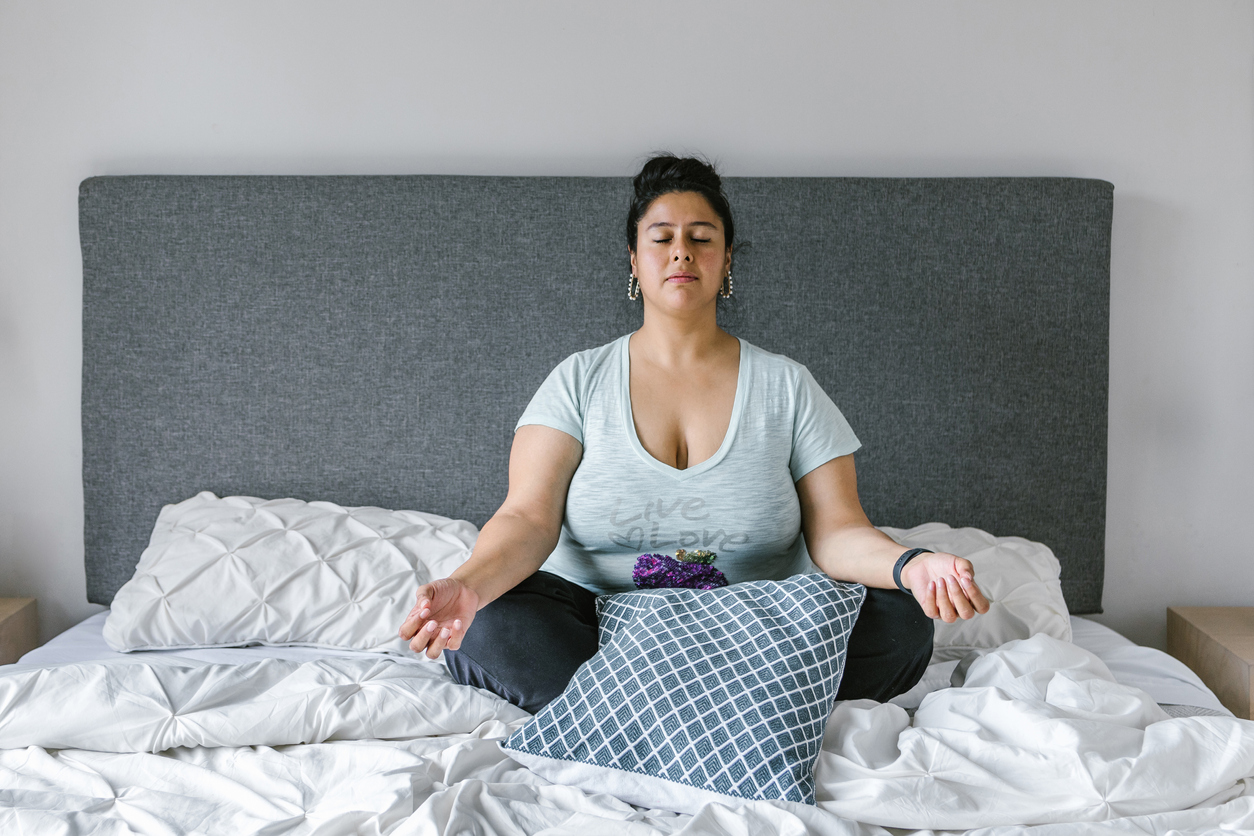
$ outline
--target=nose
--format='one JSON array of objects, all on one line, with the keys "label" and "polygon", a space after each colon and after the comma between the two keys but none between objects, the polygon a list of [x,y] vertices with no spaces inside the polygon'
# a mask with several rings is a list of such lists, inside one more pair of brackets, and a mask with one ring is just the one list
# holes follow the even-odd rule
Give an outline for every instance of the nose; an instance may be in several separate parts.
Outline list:
[{"label": "nose", "polygon": [[671,259],[675,262],[692,262],[692,257],[686,244],[681,241],[679,241],[673,251]]}]

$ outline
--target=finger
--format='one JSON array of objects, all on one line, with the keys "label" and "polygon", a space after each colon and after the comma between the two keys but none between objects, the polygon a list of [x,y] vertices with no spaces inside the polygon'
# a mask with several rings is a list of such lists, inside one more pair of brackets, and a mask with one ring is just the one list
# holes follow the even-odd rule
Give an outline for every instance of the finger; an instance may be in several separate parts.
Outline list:
[{"label": "finger", "polygon": [[411,650],[415,652],[422,652],[425,648],[430,640],[432,631],[427,628],[432,625],[432,622],[428,622],[420,627],[414,634],[409,644]]},{"label": "finger", "polygon": [[428,645],[435,634],[437,627],[436,621],[427,621],[414,635],[410,643],[411,650],[418,652],[422,652]]},{"label": "finger", "polygon": [[974,571],[973,566],[970,561],[964,558],[955,558],[954,565],[955,573],[960,579],[965,576],[974,578]]},{"label": "finger", "polygon": [[429,601],[424,600],[419,603],[407,616],[400,628],[400,634],[402,638],[409,639],[418,631],[424,619],[428,618],[430,615]]},{"label": "finger", "polygon": [[455,619],[453,623],[453,633],[447,645],[447,649],[456,651],[460,649],[462,639],[466,633],[461,619]]},{"label": "finger", "polygon": [[946,623],[952,623],[958,618],[949,596],[948,586],[945,577],[942,576],[936,580],[936,591],[937,607],[939,611],[940,618]]},{"label": "finger", "polygon": [[452,631],[450,627],[443,627],[435,634],[434,638],[428,646],[426,652],[428,658],[434,660],[439,658],[451,636]]},{"label": "finger", "polygon": [[936,603],[936,586],[934,581],[929,583],[920,595],[918,599],[921,606],[926,616],[932,619],[939,617],[939,613]]},{"label": "finger", "polygon": [[416,603],[410,613],[416,613],[430,606],[431,592],[425,584],[416,591]]},{"label": "finger", "polygon": [[428,618],[431,613],[431,602],[430,598],[422,598],[414,609],[419,618]]},{"label": "finger", "polygon": [[968,599],[972,604],[975,610],[981,614],[989,612],[990,603],[984,595],[975,581],[972,577],[960,576],[959,580]]},{"label": "finger", "polygon": [[965,620],[969,619],[975,615],[975,611],[964,590],[959,580],[950,576],[947,580],[947,586],[950,600],[959,618]]},{"label": "finger", "polygon": [[430,616],[432,605],[432,597],[428,591],[420,588],[417,603],[411,612],[415,614],[420,618],[426,618]]},{"label": "finger", "polygon": [[409,640],[414,636],[418,628],[418,618],[412,613],[406,617],[399,629],[399,635],[404,639]]}]

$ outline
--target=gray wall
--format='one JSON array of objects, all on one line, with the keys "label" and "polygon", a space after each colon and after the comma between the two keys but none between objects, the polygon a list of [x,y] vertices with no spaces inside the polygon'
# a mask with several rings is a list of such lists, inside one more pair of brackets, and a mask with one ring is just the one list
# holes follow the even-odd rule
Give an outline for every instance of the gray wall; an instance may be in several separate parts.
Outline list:
[{"label": "gray wall", "polygon": [[76,222],[77,183],[89,175],[134,173],[368,173],[627,174],[645,151],[663,147],[706,152],[737,175],[1059,175],[1103,178],[1116,184],[1113,256],[1106,622],[1142,642],[1162,644],[1165,605],[1250,604],[1254,570],[1240,526],[1254,509],[1254,280],[1254,6],[1245,1],[1069,0],[1007,4],[1000,0],[753,3],[564,3],[269,2],[0,2],[0,595],[38,595],[45,639],[95,610],[84,598],[79,426],[80,280]]}]

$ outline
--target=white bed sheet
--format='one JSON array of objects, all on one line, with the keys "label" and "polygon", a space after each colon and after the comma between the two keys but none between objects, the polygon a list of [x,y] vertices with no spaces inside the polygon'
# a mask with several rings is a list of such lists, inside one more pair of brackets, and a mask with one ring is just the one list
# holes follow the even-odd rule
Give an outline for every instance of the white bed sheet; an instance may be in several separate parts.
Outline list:
[{"label": "white bed sheet", "polygon": [[[1000,651],[966,671],[985,687],[948,689],[955,662],[932,665],[920,686],[888,707],[862,702],[840,705],[818,766],[820,806],[755,803],[742,807],[709,805],[696,818],[633,808],[610,797],[550,784],[502,755],[495,741],[526,719],[524,714],[488,695],[454,687],[440,664],[350,651],[262,647],[118,654],[103,644],[100,613],[5,669],[9,696],[0,711],[0,801],[0,832],[99,833],[387,833],[582,834],[603,832],[709,834],[777,832],[887,834],[880,824],[994,833],[1126,832],[1163,834],[1254,828],[1254,724],[1219,716],[1166,721],[1155,701],[1228,714],[1189,670],[1159,651],[1138,647],[1102,625],[1074,618],[1075,643],[1099,657],[1105,668],[1067,644],[1048,639]],[[264,691],[265,698],[233,707],[199,684],[202,679],[224,682],[237,692]],[[115,694],[134,691],[125,701],[90,700],[82,716],[73,708],[76,693]],[[1174,789],[1174,808],[1155,804],[1159,785]],[[1188,790],[1180,785],[1197,775],[1205,780]],[[1090,716],[1104,730],[1089,736]],[[1085,737],[1074,754],[1068,738]],[[913,723],[902,708],[918,709]]]},{"label": "white bed sheet", "polygon": [[[265,658],[308,661],[331,657],[380,658],[381,654],[364,651],[309,647],[275,647],[262,645],[220,648],[160,650],[124,653],[112,650],[103,637],[104,622],[110,613],[106,610],[90,617],[22,657],[17,664],[24,665],[46,666],[96,661],[118,661],[141,658],[157,664],[197,662],[207,664],[242,664]],[[418,655],[402,656],[387,654],[382,657],[408,663],[443,666],[443,660],[429,660]]]}]

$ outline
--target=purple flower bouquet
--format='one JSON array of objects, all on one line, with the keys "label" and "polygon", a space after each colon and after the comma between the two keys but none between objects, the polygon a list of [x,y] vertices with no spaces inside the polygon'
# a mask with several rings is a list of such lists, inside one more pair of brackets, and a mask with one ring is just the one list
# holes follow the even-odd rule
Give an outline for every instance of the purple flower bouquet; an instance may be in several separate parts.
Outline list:
[{"label": "purple flower bouquet", "polygon": [[640,589],[673,588],[712,589],[727,586],[728,582],[723,573],[708,563],[713,560],[713,555],[709,555],[709,561],[704,560],[704,555],[686,561],[662,554],[643,554],[637,559],[632,575],[636,587]]}]

